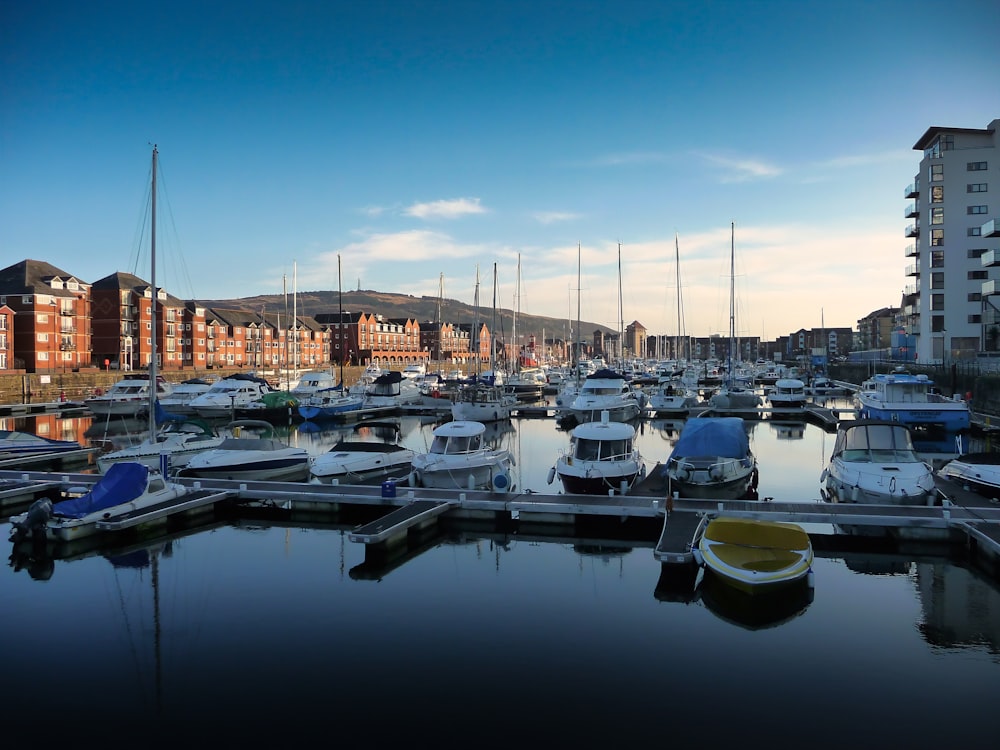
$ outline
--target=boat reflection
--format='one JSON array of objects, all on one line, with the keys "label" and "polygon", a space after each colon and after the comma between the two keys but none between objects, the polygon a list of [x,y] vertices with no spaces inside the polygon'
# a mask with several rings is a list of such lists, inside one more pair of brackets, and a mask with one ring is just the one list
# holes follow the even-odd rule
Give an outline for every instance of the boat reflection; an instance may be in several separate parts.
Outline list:
[{"label": "boat reflection", "polygon": [[749,630],[757,630],[780,626],[802,615],[813,601],[814,589],[803,579],[774,590],[750,594],[738,589],[707,570],[697,587],[696,597],[706,608],[722,620]]}]

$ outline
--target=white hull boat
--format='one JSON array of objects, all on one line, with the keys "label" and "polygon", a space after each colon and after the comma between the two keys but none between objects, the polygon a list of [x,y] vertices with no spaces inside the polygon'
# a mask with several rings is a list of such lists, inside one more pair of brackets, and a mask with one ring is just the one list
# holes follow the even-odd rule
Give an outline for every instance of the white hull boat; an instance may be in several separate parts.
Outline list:
[{"label": "white hull boat", "polygon": [[570,447],[568,451],[557,459],[555,466],[550,470],[548,480],[550,484],[557,475],[566,493],[600,495],[627,494],[634,485],[646,477],[646,468],[640,453],[634,444],[635,428],[628,424],[612,422],[606,417],[599,422],[590,422],[579,425],[572,430]]},{"label": "white hull boat", "polygon": [[236,420],[227,427],[230,435],[217,447],[200,453],[192,457],[184,467],[178,471],[178,476],[238,480],[275,481],[305,481],[309,476],[309,455],[306,449],[289,446],[277,439],[270,423],[260,420]]},{"label": "white hull boat", "polygon": [[49,541],[71,541],[100,533],[98,523],[114,521],[132,512],[151,508],[181,497],[190,492],[187,487],[167,480],[159,473],[140,463],[124,462],[113,465],[84,495],[54,503],[46,498],[36,501],[25,513],[11,517],[12,529],[11,539],[15,541],[42,535]]},{"label": "white hull boat", "polygon": [[840,423],[832,455],[820,478],[822,497],[830,502],[873,504],[914,505],[934,505],[938,497],[932,467],[919,456],[914,446],[910,429],[899,423],[882,420],[860,420],[845,420]]},{"label": "white hull boat", "polygon": [[509,393],[505,393],[503,387],[483,384],[476,384],[460,388],[456,394],[451,406],[451,415],[454,420],[459,421],[494,422],[509,419],[518,402],[516,396]]},{"label": "white hull boat", "polygon": [[414,454],[412,461],[412,471],[408,480],[412,486],[433,488],[474,490],[489,489],[496,492],[506,492],[512,489],[510,470],[514,463],[513,455],[506,449],[489,447],[484,440],[485,425],[480,422],[462,420],[449,422],[436,428],[429,452]]},{"label": "white hull boat", "polygon": [[401,477],[405,479],[411,470],[414,451],[396,444],[359,440],[341,440],[328,451],[322,454],[310,457],[309,462],[310,481],[315,483],[330,484],[362,484],[377,480],[383,480]]},{"label": "white hull boat", "polygon": [[676,492],[681,498],[710,499],[756,499],[758,476],[756,459],[750,447],[743,419],[738,417],[700,417],[687,420],[675,445],[662,471],[670,493]]},{"label": "white hull boat", "polygon": [[[150,377],[146,374],[133,374],[117,382],[104,393],[85,399],[84,403],[95,416],[116,416],[135,417],[148,412],[150,400]],[[171,384],[160,376],[156,376],[156,398],[165,398],[171,395],[173,388]]]},{"label": "white hull boat", "polygon": [[1000,499],[1000,453],[984,452],[963,454],[949,461],[937,471],[938,475],[952,481],[980,494],[991,498]]},{"label": "white hull boat", "polygon": [[153,469],[160,469],[162,457],[166,455],[169,467],[178,468],[185,466],[195,454],[220,446],[224,439],[211,425],[199,418],[193,417],[180,420],[168,420],[153,436],[145,438],[140,443],[100,455],[97,459],[98,470],[103,474],[114,464],[122,462],[137,462]]}]

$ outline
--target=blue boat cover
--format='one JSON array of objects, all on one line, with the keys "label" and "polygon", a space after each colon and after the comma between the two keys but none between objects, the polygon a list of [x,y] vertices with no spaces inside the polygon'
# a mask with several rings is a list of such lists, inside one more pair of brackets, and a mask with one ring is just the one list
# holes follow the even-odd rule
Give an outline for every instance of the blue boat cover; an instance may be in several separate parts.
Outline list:
[{"label": "blue boat cover", "polygon": [[79,497],[55,503],[52,510],[53,515],[78,519],[95,512],[134,500],[146,491],[149,470],[147,466],[136,462],[119,462],[111,465],[108,470],[89,492]]},{"label": "blue boat cover", "polygon": [[155,417],[155,421],[158,426],[165,422],[172,421],[185,421],[186,417],[185,416],[168,412],[164,409],[160,403],[159,399],[154,400]]},{"label": "blue boat cover", "polygon": [[669,458],[678,458],[702,456],[720,456],[730,458],[744,458],[750,453],[749,440],[744,428],[744,420],[739,417],[701,417],[687,420]]}]

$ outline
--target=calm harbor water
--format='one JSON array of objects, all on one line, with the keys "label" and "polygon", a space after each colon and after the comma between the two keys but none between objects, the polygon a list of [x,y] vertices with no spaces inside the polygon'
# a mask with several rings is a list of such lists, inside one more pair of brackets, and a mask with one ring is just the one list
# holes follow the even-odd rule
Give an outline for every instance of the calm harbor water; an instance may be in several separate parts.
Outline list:
[{"label": "calm harbor water", "polygon": [[[316,742],[384,745],[617,747],[693,741],[806,743],[812,747],[953,747],[996,742],[995,703],[1000,691],[1000,590],[993,581],[938,552],[818,549],[813,599],[789,602],[779,617],[734,606],[710,590],[685,592],[664,585],[653,544],[603,545],[594,540],[545,541],[487,529],[432,539],[399,563],[373,572],[362,545],[348,541],[349,525],[326,527],[262,515],[256,519],[224,520],[133,545],[119,543],[82,552],[75,559],[14,560],[1,575],[5,736],[54,742],[111,739],[147,744],[220,742],[260,744]],[[776,502],[818,499],[820,475],[835,437],[810,423],[749,422],[760,471],[759,494]],[[515,452],[517,489],[558,493],[560,483],[547,484],[547,472],[570,437],[549,419],[516,419],[497,437]],[[642,425],[639,446],[650,468],[667,457],[682,423],[658,419]],[[430,442],[433,419],[406,416],[400,422],[400,442],[423,451]],[[352,428],[291,431],[288,438],[321,453]]]}]

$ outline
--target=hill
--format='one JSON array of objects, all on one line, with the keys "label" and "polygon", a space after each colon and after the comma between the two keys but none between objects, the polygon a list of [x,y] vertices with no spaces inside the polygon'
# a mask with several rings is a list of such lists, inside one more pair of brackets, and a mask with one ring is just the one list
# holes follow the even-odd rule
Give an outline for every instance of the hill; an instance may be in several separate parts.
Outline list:
[{"label": "hill", "polygon": [[[475,320],[475,307],[457,300],[426,296],[421,297],[368,290],[344,291],[341,303],[337,291],[298,291],[296,308],[299,315],[312,316],[322,313],[336,313],[341,305],[344,312],[365,312],[381,314],[386,318],[413,318],[422,324],[436,319],[457,324],[470,324]],[[522,312],[517,315],[517,337],[534,335],[540,344],[543,337],[562,339],[568,337],[570,324],[567,320],[527,314]],[[204,306],[271,312],[292,312],[292,297],[275,294],[224,300],[198,300]],[[496,313],[496,331],[502,338],[513,335],[514,310],[497,308]],[[579,326],[586,341],[591,341],[595,331],[600,330],[607,334],[617,333],[612,329],[603,325],[582,321]],[[494,312],[491,306],[479,309],[479,319],[493,329]],[[577,322],[571,321],[575,330]]]}]

